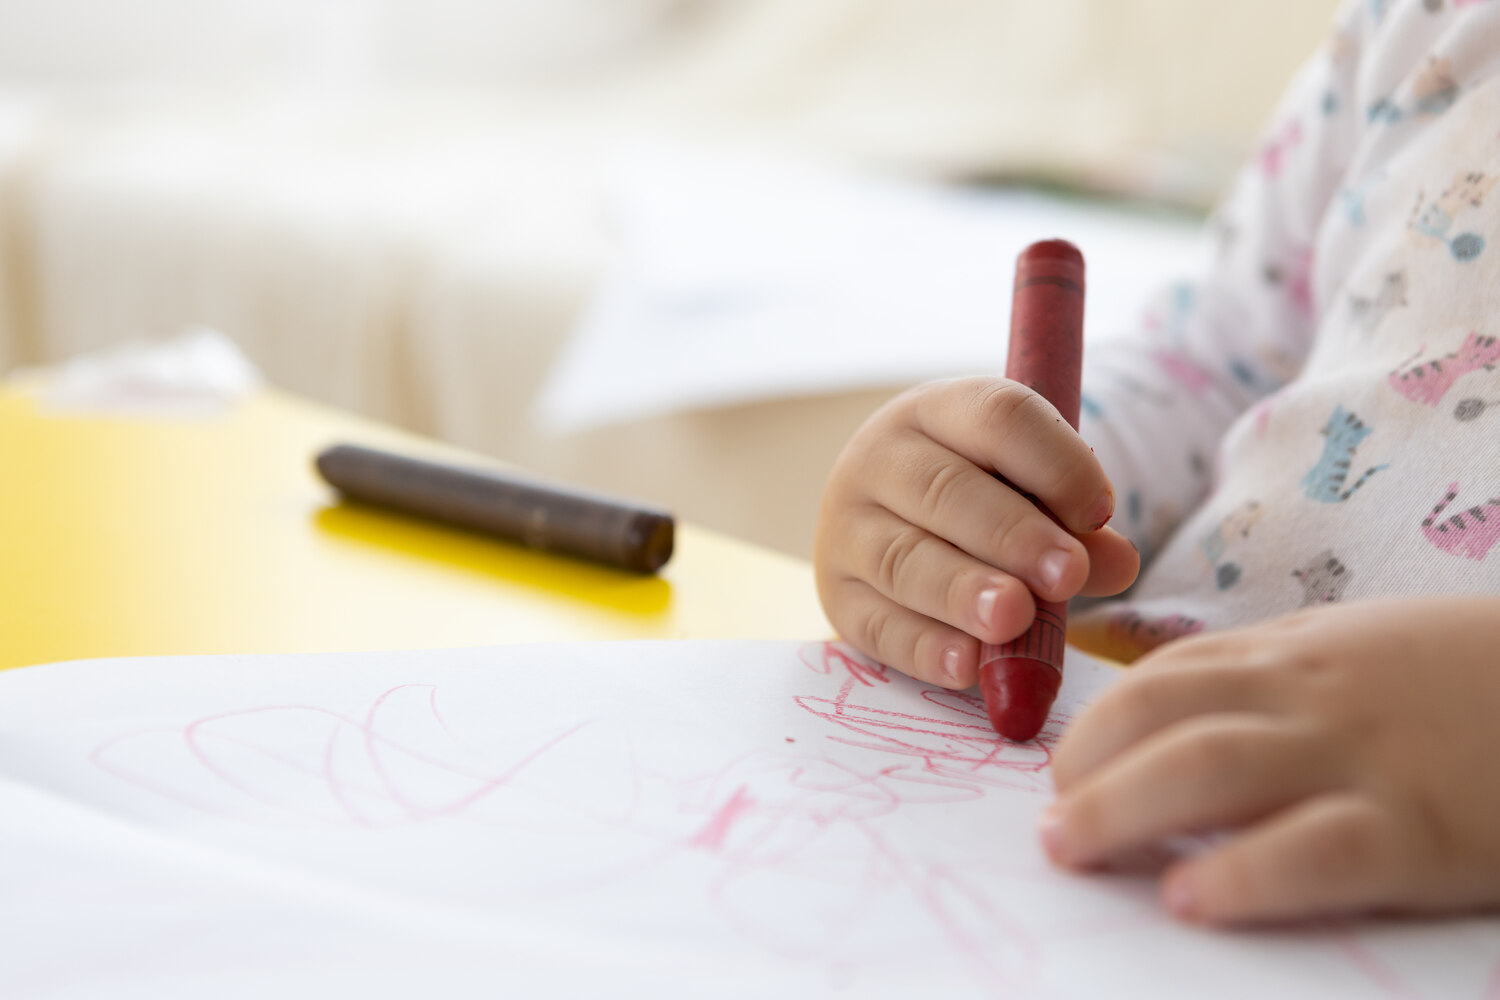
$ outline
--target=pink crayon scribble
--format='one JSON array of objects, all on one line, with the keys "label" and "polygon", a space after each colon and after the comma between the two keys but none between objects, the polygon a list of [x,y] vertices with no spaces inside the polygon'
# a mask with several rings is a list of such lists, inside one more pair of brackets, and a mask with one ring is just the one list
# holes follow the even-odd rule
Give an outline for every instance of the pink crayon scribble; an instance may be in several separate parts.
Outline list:
[{"label": "pink crayon scribble", "polygon": [[[905,764],[863,768],[826,756],[792,756],[755,751],[683,787],[689,805],[721,797],[708,822],[684,845],[693,850],[711,849],[719,864],[707,887],[707,898],[721,922],[741,937],[794,963],[877,962],[885,958],[879,913],[900,910],[910,941],[937,944],[971,970],[975,982],[998,996],[1034,983],[1042,960],[1042,943],[1020,914],[1009,911],[980,871],[948,862],[940,848],[929,851],[900,846],[889,836],[884,822],[904,809],[969,799],[940,784],[904,784]],[[790,910],[779,902],[782,888],[798,885],[799,904]]]},{"label": "pink crayon scribble", "polygon": [[877,683],[890,683],[889,668],[875,661],[864,658],[837,643],[825,642],[812,647],[805,647],[801,653],[802,662],[817,674],[832,675],[843,669],[848,675],[850,680],[872,687]]},{"label": "pink crayon scribble", "polygon": [[1390,967],[1352,934],[1345,931],[1336,931],[1333,936],[1334,942],[1359,972],[1368,979],[1371,984],[1392,1000],[1421,1000],[1422,994],[1407,983]]},{"label": "pink crayon scribble", "polygon": [[[384,829],[459,815],[507,784],[548,751],[584,727],[584,723],[572,726],[499,768],[479,762],[457,739],[439,710],[435,685],[398,685],[378,696],[362,715],[303,705],[274,705],[206,716],[181,727],[128,733],[99,744],[90,755],[94,765],[120,779],[183,805],[232,819]],[[384,714],[393,711],[428,722],[425,738],[395,739],[384,732]],[[190,772],[175,783],[154,761],[175,748],[184,749]],[[172,754],[173,767],[182,767],[183,754]],[[422,707],[413,709],[411,695],[419,695]],[[200,789],[197,793],[184,793],[182,786]],[[202,782],[204,773],[217,780]]]},{"label": "pink crayon scribble", "polygon": [[853,699],[857,682],[865,677],[866,665],[836,649],[831,655],[845,657],[850,676],[832,699],[801,695],[794,700],[802,708],[844,731],[828,734],[831,741],[867,750],[880,751],[913,761],[892,774],[902,781],[946,786],[978,797],[985,786],[1047,793],[1051,785],[1041,776],[1050,763],[1051,751],[1068,719],[1056,711],[1034,743],[1016,744],[999,736],[990,724],[982,700],[974,694],[924,686],[920,696],[934,711],[921,714],[861,705]]},{"label": "pink crayon scribble", "polygon": [[[400,685],[351,710],[287,704],[210,715],[188,724],[119,736],[95,748],[94,764],[123,780],[234,821],[294,820],[323,834],[330,826],[378,834],[445,817],[481,823],[496,846],[496,861],[465,877],[465,899],[481,899],[481,887],[504,883],[504,904],[541,900],[571,923],[597,921],[590,932],[618,933],[620,907],[649,899],[662,905],[630,932],[669,936],[695,921],[685,939],[749,945],[759,955],[864,984],[922,958],[945,987],[944,973],[966,978],[971,996],[1058,995],[1048,990],[1049,962],[1068,960],[1090,940],[1127,935],[1166,921],[1145,881],[1092,881],[1111,906],[1036,907],[1037,893],[1063,883],[1073,894],[1093,891],[1050,870],[1038,849],[1027,850],[998,825],[1020,819],[1051,789],[1045,770],[1067,718],[1055,715],[1035,744],[1014,745],[991,731],[979,697],[920,684],[834,643],[804,646],[790,686],[745,711],[766,711],[771,726],[712,760],[655,748],[639,737],[638,702],[623,700],[619,718],[558,719],[539,735],[511,734],[504,751],[479,752],[442,716],[436,685]],[[558,869],[515,851],[508,834],[539,831],[566,843],[571,861]],[[1404,983],[1356,942],[1337,952],[1394,997]],[[668,707],[686,728],[724,706],[684,699],[650,699],[650,710]],[[635,789],[625,810],[596,808],[602,786],[619,775]],[[399,834],[384,845],[401,852],[421,841]]]},{"label": "pink crayon scribble", "polygon": [[710,819],[708,823],[694,836],[691,842],[694,846],[713,851],[719,850],[722,846],[729,830],[737,818],[753,808],[754,802],[748,793],[747,786],[741,785],[730,798]]},{"label": "pink crayon scribble", "polygon": [[[1003,739],[990,727],[981,700],[970,694],[926,687],[832,642],[803,647],[803,665],[835,684],[831,694],[793,694],[792,702],[827,727],[821,738],[749,752],[680,785],[680,810],[704,819],[680,842],[686,851],[712,853],[720,865],[707,894],[720,919],[742,937],[797,963],[885,959],[877,914],[893,906],[907,914],[914,940],[938,941],[995,995],[1036,985],[1043,945],[1020,912],[1012,912],[991,881],[997,871],[1045,871],[1040,855],[957,864],[937,846],[930,852],[893,841],[885,824],[899,813],[942,805],[976,802],[997,788],[1039,794],[1051,791],[1045,772],[1063,718],[1054,719],[1037,744],[1017,745]],[[792,913],[773,902],[790,879],[812,892]],[[892,703],[890,692],[899,688],[919,696]]]}]

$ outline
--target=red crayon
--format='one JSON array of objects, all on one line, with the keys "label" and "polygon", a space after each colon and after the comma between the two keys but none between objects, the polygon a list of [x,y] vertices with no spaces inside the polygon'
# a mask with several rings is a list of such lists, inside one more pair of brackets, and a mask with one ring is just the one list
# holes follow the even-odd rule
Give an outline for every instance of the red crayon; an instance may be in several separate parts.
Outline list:
[{"label": "red crayon", "polygon": [[[1048,399],[1076,431],[1080,413],[1083,312],[1085,284],[1084,262],[1079,249],[1064,240],[1049,240],[1030,245],[1017,260],[1006,376],[1029,387]],[[981,644],[979,682],[989,718],[998,733],[1014,741],[1034,739],[1044,725],[1061,683],[1066,623],[1066,603],[1036,599],[1036,618],[1025,634],[1005,644]]]}]

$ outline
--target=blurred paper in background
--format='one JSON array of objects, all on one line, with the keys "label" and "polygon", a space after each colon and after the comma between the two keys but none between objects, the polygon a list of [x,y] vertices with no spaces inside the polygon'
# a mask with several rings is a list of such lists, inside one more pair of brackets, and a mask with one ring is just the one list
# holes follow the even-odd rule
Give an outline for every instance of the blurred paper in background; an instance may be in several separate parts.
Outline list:
[{"label": "blurred paper in background", "polygon": [[1133,324],[1150,293],[1174,281],[1194,278],[1204,259],[1206,239],[1195,219],[1025,190],[959,190],[871,176],[781,157],[657,151],[639,155],[622,166],[608,206],[617,234],[616,259],[543,391],[539,413],[549,425],[565,432],[682,410],[916,382],[929,378],[1002,371],[1006,352],[1014,260],[1025,246],[1038,239],[1064,237],[1081,247],[1088,265],[1087,339],[1122,331]]},{"label": "blurred paper in background", "polygon": [[[1013,252],[1032,235],[1021,222],[1058,210],[1052,229],[1082,243],[1091,263],[1090,334],[1096,341],[1131,321],[1113,305],[1149,264],[1177,277],[1175,235],[1141,237],[1143,252],[1119,261],[1108,248],[1127,218],[1102,202],[1011,199],[946,190],[952,182],[1040,180],[1091,195],[1123,195],[1204,210],[1248,149],[1295,65],[1322,41],[1335,0],[1281,0],[1229,6],[1182,0],[710,0],[72,0],[0,0],[0,367],[48,365],[205,326],[225,332],[272,387],[336,405],[589,487],[651,499],[705,525],[803,555],[822,477],[841,444],[884,395],[933,372],[996,370]],[[632,149],[727,146],[766,154],[737,164],[713,153],[619,160]],[[628,392],[589,378],[629,358]],[[537,394],[561,359],[548,405],[557,423],[537,423]],[[812,177],[782,165],[807,160],[842,164]],[[852,393],[838,388],[894,376],[898,382]],[[722,352],[754,340],[760,349],[748,358]],[[579,343],[600,343],[600,358],[581,357]]]}]

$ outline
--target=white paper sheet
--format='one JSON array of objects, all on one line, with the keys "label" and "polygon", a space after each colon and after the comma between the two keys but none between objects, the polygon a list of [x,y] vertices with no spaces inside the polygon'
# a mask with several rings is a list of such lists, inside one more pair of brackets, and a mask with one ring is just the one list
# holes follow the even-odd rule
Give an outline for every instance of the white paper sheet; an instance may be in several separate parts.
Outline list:
[{"label": "white paper sheet", "polygon": [[93,354],[73,357],[48,373],[41,392],[41,405],[49,412],[134,417],[193,419],[219,416],[262,386],[261,375],[227,335],[210,328],[193,328],[172,339],[151,343],[127,343]]},{"label": "white paper sheet", "polygon": [[1492,997],[1500,970],[1500,921],[1474,920],[1225,934],[1194,931],[1166,919],[1145,876],[1073,877],[1050,868],[1036,847],[1033,822],[1048,797],[1047,756],[1068,716],[1113,674],[1073,655],[1056,717],[1033,746],[998,741],[974,696],[928,688],[826,644],[643,642],[356,654],[92,661],[0,673],[0,997],[320,996],[1129,997]]},{"label": "white paper sheet", "polygon": [[608,202],[617,242],[616,257],[538,397],[537,415],[549,428],[570,431],[670,412],[793,395],[908,384],[932,377],[998,372],[1004,367],[1014,263],[1023,247],[1041,238],[1066,237],[1081,247],[1088,264],[1087,342],[1131,329],[1148,299],[1171,282],[1194,278],[1206,261],[1207,239],[1194,221],[1133,211],[1105,202],[1021,190],[985,192],[881,177],[802,161],[736,152],[659,149],[622,161]]}]

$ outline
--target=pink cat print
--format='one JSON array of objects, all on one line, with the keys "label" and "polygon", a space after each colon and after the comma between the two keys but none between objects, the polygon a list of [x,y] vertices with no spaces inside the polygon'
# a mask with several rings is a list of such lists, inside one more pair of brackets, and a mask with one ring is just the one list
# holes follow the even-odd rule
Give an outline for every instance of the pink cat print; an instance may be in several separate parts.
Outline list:
[{"label": "pink cat print", "polygon": [[1500,359],[1500,338],[1470,333],[1458,350],[1435,360],[1409,362],[1391,373],[1388,380],[1390,385],[1413,402],[1433,406],[1439,405],[1446,394],[1462,376],[1481,369],[1492,370]]},{"label": "pink cat print", "polygon": [[1423,535],[1436,547],[1448,554],[1480,561],[1484,559],[1500,538],[1500,497],[1494,497],[1450,516],[1442,516],[1458,494],[1459,487],[1457,482],[1450,484],[1444,497],[1422,523]]}]

